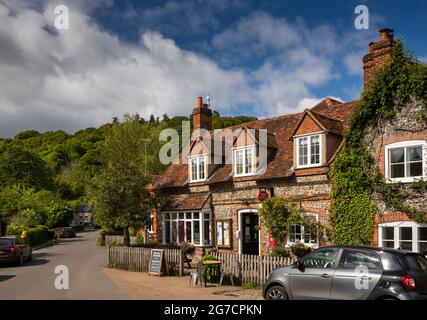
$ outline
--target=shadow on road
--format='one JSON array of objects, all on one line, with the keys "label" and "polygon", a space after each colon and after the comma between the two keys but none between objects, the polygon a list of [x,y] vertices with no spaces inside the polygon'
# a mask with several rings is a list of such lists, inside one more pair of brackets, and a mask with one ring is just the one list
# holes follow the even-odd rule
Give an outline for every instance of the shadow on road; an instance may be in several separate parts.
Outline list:
[{"label": "shadow on road", "polygon": [[0,282],[9,280],[10,279],[16,277],[15,275],[0,275]]},{"label": "shadow on road", "polygon": [[26,267],[42,265],[47,264],[50,260],[43,258],[33,258],[33,260],[31,261],[26,262],[21,266],[18,267]]},{"label": "shadow on road", "polygon": [[56,245],[70,244],[76,242],[80,241],[84,241],[85,239],[83,237],[79,237],[77,238],[61,239]]}]

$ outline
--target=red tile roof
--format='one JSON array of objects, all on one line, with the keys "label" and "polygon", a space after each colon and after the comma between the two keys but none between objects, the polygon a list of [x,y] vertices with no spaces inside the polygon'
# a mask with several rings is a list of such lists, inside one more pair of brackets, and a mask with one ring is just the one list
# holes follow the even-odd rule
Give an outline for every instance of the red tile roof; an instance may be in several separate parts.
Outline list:
[{"label": "red tile roof", "polygon": [[[274,155],[267,165],[267,169],[265,173],[254,177],[238,178],[232,176],[232,166],[228,164],[223,165],[216,169],[214,173],[210,176],[207,182],[209,184],[234,180],[257,179],[269,179],[287,177],[293,175],[293,140],[291,139],[296,127],[304,115],[304,111],[300,113],[292,114],[257,120],[230,127],[228,129],[237,130],[244,126],[255,129],[267,129],[270,143],[275,146]],[[359,101],[344,103],[328,98],[309,110],[311,113],[328,131],[341,135],[347,127],[353,106]],[[170,165],[160,179],[158,188],[179,187],[185,186],[188,180],[187,165],[180,163]]]},{"label": "red tile roof", "polygon": [[168,196],[164,203],[160,206],[162,211],[170,211],[193,210],[199,210],[203,208],[207,201],[210,195],[209,193],[202,193],[198,194],[186,194],[172,195]]}]

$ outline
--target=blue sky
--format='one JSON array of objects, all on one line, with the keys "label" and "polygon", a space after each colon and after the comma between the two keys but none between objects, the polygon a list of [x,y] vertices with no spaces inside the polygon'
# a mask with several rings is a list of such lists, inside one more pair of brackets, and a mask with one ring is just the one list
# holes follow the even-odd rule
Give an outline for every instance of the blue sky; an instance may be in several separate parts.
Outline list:
[{"label": "blue sky", "polygon": [[[265,1],[231,0],[166,1],[96,0],[55,1],[47,0],[0,0],[0,73],[6,76],[0,82],[0,110],[4,111],[0,123],[0,136],[12,136],[21,130],[34,129],[41,131],[63,129],[70,132],[89,126],[97,126],[125,113],[137,112],[144,117],[154,114],[184,115],[190,113],[197,96],[211,95],[213,107],[224,115],[253,115],[264,117],[301,111],[327,95],[347,101],[357,98],[362,87],[362,57],[367,51],[368,42],[378,40],[378,28],[393,27],[396,37],[403,36],[406,45],[419,58],[427,61],[427,43],[425,39],[427,15],[427,1],[299,1],[275,0]],[[55,19],[54,8],[59,4],[65,4],[69,9],[70,29],[51,32]],[[370,9],[369,30],[355,30],[355,6],[365,4]]]}]

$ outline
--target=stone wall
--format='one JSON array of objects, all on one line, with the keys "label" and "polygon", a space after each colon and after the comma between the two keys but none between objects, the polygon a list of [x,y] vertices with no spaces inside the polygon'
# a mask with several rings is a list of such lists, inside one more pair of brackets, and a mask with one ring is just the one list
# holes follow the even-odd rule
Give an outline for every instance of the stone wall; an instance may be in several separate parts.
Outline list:
[{"label": "stone wall", "polygon": [[[421,102],[412,98],[408,103],[400,108],[393,119],[381,122],[366,128],[363,143],[367,147],[378,166],[381,173],[385,175],[385,147],[392,143],[413,140],[427,140],[427,121],[422,117],[422,113],[427,109]],[[377,203],[378,213],[376,220],[377,223],[394,221],[407,220],[408,216],[406,214],[398,212],[382,200],[380,195],[374,194]],[[404,204],[424,211],[427,206],[427,191],[417,191],[413,190],[410,183],[400,185],[405,194]],[[424,150],[424,168],[427,169],[427,150]],[[373,242],[377,244],[377,233]]]}]

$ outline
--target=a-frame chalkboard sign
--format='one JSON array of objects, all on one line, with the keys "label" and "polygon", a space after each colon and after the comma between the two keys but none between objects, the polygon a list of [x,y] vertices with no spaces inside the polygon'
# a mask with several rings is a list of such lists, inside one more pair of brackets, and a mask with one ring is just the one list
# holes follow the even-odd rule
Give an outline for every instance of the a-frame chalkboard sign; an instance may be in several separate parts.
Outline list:
[{"label": "a-frame chalkboard sign", "polygon": [[151,251],[149,269],[149,275],[156,275],[160,277],[165,270],[166,266],[166,264],[164,258],[164,251],[160,249],[152,249]]}]

